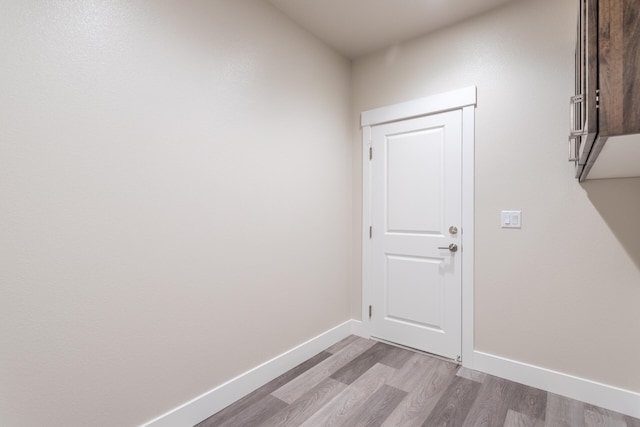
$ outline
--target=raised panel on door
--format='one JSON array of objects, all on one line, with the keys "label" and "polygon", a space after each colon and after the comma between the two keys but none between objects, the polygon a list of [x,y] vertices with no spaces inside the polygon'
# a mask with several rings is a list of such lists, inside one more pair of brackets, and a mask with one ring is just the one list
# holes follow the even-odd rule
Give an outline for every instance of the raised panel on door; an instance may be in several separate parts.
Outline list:
[{"label": "raised panel on door", "polygon": [[386,229],[386,233],[429,234],[441,234],[443,227],[443,213],[440,208],[441,204],[430,203],[430,198],[435,196],[438,200],[442,200],[443,184],[443,166],[441,162],[443,155],[443,128],[439,127],[431,129],[420,130],[387,136],[385,145],[387,158],[386,166],[387,178],[386,206],[388,211]]},{"label": "raised panel on door", "polygon": [[[386,309],[386,317],[391,320],[408,323],[438,331],[443,331],[443,306],[444,282],[439,276],[438,271],[442,266],[443,258],[414,257],[391,255],[387,255],[385,286],[387,304]],[[428,277],[438,277],[440,280],[424,280]],[[420,304],[415,304],[415,301],[420,301]]]}]

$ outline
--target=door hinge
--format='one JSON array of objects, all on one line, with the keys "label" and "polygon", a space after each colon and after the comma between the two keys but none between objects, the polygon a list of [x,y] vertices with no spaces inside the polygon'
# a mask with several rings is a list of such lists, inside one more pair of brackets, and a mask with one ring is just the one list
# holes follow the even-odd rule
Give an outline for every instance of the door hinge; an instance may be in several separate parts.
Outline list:
[{"label": "door hinge", "polygon": [[372,316],[372,305],[369,305],[369,318],[373,317]]},{"label": "door hinge", "polygon": [[371,240],[372,237],[372,226],[370,226],[369,229],[369,236]]},{"label": "door hinge", "polygon": [[596,99],[595,97],[596,104],[596,108],[597,110],[600,106],[600,90],[596,90]]},{"label": "door hinge", "polygon": [[369,159],[372,160],[372,147],[370,147],[369,150]]}]

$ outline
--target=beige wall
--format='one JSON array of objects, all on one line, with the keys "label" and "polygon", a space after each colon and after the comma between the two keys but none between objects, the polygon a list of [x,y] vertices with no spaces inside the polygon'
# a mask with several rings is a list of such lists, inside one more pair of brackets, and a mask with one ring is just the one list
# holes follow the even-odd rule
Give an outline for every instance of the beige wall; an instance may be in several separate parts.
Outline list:
[{"label": "beige wall", "polygon": [[7,426],[133,425],[143,423],[348,319],[351,194],[351,134],[349,96],[350,65],[262,1],[234,0],[0,1],[0,265],[0,425]]},{"label": "beige wall", "polygon": [[[476,141],[476,349],[640,392],[640,377],[633,362],[640,359],[637,307],[640,291],[640,179],[576,183],[566,161],[567,99],[572,89],[574,1],[524,0],[454,27],[355,62],[352,76],[348,62],[329,51],[267,4],[255,0],[27,1],[0,1],[0,100],[0,425],[52,425],[134,425],[149,420],[296,345],[360,313],[360,139],[350,140],[361,111],[470,85],[478,85]],[[500,209],[523,209],[524,229],[504,231],[498,227]]]},{"label": "beige wall", "polygon": [[[573,177],[572,166],[567,162],[568,98],[572,93],[575,15],[575,0],[526,0],[516,2],[456,26],[355,61],[353,71],[353,115],[354,131],[360,111],[472,85],[478,88],[476,122],[475,349],[635,391],[640,391],[640,376],[637,365],[640,355],[638,304],[640,296],[640,179],[591,182],[581,186]],[[522,209],[524,226],[520,231],[499,229],[501,210]],[[354,193],[354,266],[360,263],[360,193]],[[353,149],[354,188],[361,188],[361,140],[357,132]],[[352,316],[360,318],[360,272],[354,268]]]}]

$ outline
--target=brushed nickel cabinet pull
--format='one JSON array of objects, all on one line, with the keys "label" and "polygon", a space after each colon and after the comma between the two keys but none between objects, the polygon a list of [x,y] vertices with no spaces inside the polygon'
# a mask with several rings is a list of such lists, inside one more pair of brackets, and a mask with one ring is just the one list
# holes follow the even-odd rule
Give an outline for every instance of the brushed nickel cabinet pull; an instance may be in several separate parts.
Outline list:
[{"label": "brushed nickel cabinet pull", "polygon": [[575,95],[570,98],[570,137],[575,137],[580,136],[584,134],[584,130],[583,123],[580,124],[580,128],[576,128],[575,115],[575,109],[578,104],[581,108],[583,107],[584,97],[581,93],[580,95]]},{"label": "brushed nickel cabinet pull", "polygon": [[580,136],[569,136],[569,157],[568,161],[576,163],[579,159],[579,150]]}]

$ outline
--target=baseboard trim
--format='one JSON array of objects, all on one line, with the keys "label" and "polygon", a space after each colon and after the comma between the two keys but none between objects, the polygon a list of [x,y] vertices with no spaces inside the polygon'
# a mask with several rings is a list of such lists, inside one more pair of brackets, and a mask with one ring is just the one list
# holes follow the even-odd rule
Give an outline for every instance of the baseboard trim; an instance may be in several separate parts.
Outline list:
[{"label": "baseboard trim", "polygon": [[[362,321],[351,319],[295,347],[176,408],[142,425],[142,427],[191,427],[219,411],[249,393],[351,334],[368,337]],[[474,350],[472,362],[469,368],[598,406],[640,419],[640,393],[634,392],[498,356]]]},{"label": "baseboard trim", "polygon": [[141,427],[191,427],[207,418],[254,390],[258,388],[344,338],[358,332],[360,321],[349,320],[303,343],[217,387],[174,409],[146,423]]},{"label": "baseboard trim", "polygon": [[640,393],[630,391],[540,367],[481,352],[474,351],[473,360],[473,366],[468,366],[473,369],[557,394],[601,407],[640,419]]},{"label": "baseboard trim", "polygon": [[351,321],[352,331],[351,333],[360,337],[364,338],[369,339],[370,337],[369,331],[368,331],[366,326],[363,321],[352,319]]}]

